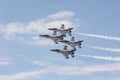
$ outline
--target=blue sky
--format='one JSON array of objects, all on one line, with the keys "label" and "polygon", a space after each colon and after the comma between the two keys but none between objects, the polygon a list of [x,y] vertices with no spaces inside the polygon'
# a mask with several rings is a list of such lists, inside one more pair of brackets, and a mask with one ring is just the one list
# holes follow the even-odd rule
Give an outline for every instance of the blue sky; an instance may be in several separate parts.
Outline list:
[{"label": "blue sky", "polygon": [[[120,32],[119,34],[120,26],[119,22],[120,20],[120,9],[119,0],[81,0],[77,1],[73,0],[68,1],[62,0],[57,1],[53,0],[9,0],[11,1],[5,0],[0,0],[0,80],[57,80],[97,80],[120,80],[119,73],[120,75]],[[40,38],[37,36],[40,34],[51,34],[52,32],[46,30],[50,27],[55,27],[59,28],[64,22],[66,28],[73,27],[74,29],[72,33],[76,41],[80,40],[84,40],[82,45],[82,49],[77,48],[77,50],[75,53],[75,58],[65,59],[63,55],[51,52],[50,49],[56,48],[63,49],[64,44],[55,45],[50,39]],[[68,36],[69,37],[65,39],[69,39],[72,37]],[[69,51],[72,47],[68,47]]]}]

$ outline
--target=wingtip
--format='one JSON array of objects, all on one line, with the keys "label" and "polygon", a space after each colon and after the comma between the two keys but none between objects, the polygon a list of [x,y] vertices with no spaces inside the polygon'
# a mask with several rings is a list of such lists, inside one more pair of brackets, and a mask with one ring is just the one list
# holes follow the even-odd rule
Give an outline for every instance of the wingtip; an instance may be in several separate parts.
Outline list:
[{"label": "wingtip", "polygon": [[43,35],[38,35],[40,37]]},{"label": "wingtip", "polygon": [[53,51],[53,49],[50,49],[50,51]]},{"label": "wingtip", "polygon": [[48,28],[48,30],[51,30],[51,28]]},{"label": "wingtip", "polygon": [[76,56],[71,56],[74,58]]},{"label": "wingtip", "polygon": [[69,57],[66,57],[66,59],[69,59]]},{"label": "wingtip", "polygon": [[78,42],[83,42],[85,40],[81,40]]},{"label": "wingtip", "polygon": [[74,27],[70,28],[71,30],[75,28],[72,28]]},{"label": "wingtip", "polygon": [[44,37],[44,35],[39,35],[39,37]]},{"label": "wingtip", "polygon": [[73,50],[76,51],[76,48]]}]

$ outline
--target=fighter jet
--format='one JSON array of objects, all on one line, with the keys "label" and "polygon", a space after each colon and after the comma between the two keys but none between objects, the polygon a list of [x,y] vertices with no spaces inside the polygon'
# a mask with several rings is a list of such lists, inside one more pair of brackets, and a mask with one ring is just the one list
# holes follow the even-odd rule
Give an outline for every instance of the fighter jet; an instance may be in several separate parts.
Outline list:
[{"label": "fighter jet", "polygon": [[65,27],[63,23],[60,29],[56,28],[48,28],[48,30],[55,31],[59,32],[61,35],[66,35],[67,32],[71,37],[72,33],[71,35],[72,31],[73,28],[71,28],[65,29]]},{"label": "fighter jet", "polygon": [[59,49],[53,49],[49,50],[52,51],[63,54],[67,60],[68,58],[69,60],[69,56],[70,54],[73,58],[74,56],[74,52],[77,50],[75,49],[69,51],[67,50],[67,46],[63,46],[65,47],[61,50]]},{"label": "fighter jet", "polygon": [[76,48],[77,45],[80,49],[81,48],[81,44],[83,41],[84,40],[79,41],[75,41],[75,37],[72,37],[70,41],[68,40],[61,40],[60,42],[64,43],[71,46],[73,49],[77,49]]},{"label": "fighter jet", "polygon": [[39,35],[40,37],[44,37],[52,39],[57,45],[59,41],[63,40],[63,37],[66,35],[62,35],[56,36],[56,31],[54,31],[53,35]]}]

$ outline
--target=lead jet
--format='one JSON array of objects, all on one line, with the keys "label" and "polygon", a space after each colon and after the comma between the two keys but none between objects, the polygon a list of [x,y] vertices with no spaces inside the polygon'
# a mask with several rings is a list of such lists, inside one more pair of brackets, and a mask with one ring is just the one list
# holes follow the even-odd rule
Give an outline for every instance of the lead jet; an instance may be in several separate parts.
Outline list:
[{"label": "lead jet", "polygon": [[66,35],[67,32],[71,37],[72,33],[71,35],[72,31],[73,28],[71,28],[65,29],[64,25],[63,23],[60,29],[56,28],[48,28],[48,30],[59,32],[61,35]]},{"label": "lead jet", "polygon": [[68,51],[67,48],[67,46],[63,46],[65,47],[61,50],[59,49],[53,49],[49,50],[52,51],[63,54],[67,60],[68,58],[69,60],[69,56],[70,54],[73,58],[74,57],[74,53],[76,50],[76,49]]},{"label": "lead jet", "polygon": [[59,41],[63,40],[63,38],[65,35],[56,36],[56,31],[54,31],[53,35],[39,35],[40,37],[44,37],[52,39],[57,45]]},{"label": "lead jet", "polygon": [[70,41],[68,40],[61,40],[60,42],[64,43],[71,46],[73,49],[77,49],[76,48],[77,45],[80,49],[81,48],[81,44],[83,41],[84,40],[79,41],[75,41],[75,37],[72,37]]}]

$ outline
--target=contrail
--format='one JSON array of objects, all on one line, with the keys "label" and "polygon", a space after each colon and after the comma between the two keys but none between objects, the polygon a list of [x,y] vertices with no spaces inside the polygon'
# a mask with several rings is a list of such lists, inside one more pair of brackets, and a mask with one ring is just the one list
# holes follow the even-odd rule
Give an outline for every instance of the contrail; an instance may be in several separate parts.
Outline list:
[{"label": "contrail", "polygon": [[91,34],[81,33],[76,33],[83,36],[94,37],[98,38],[111,40],[120,41],[120,37],[114,37],[102,35]]},{"label": "contrail", "polygon": [[120,53],[120,49],[116,48],[111,48],[99,47],[89,47],[91,48],[101,50],[113,52]]},{"label": "contrail", "polygon": [[85,55],[81,55],[79,56],[86,57],[96,59],[102,60],[106,60],[111,61],[120,62],[120,57],[112,58],[114,57],[109,57],[97,56]]}]

